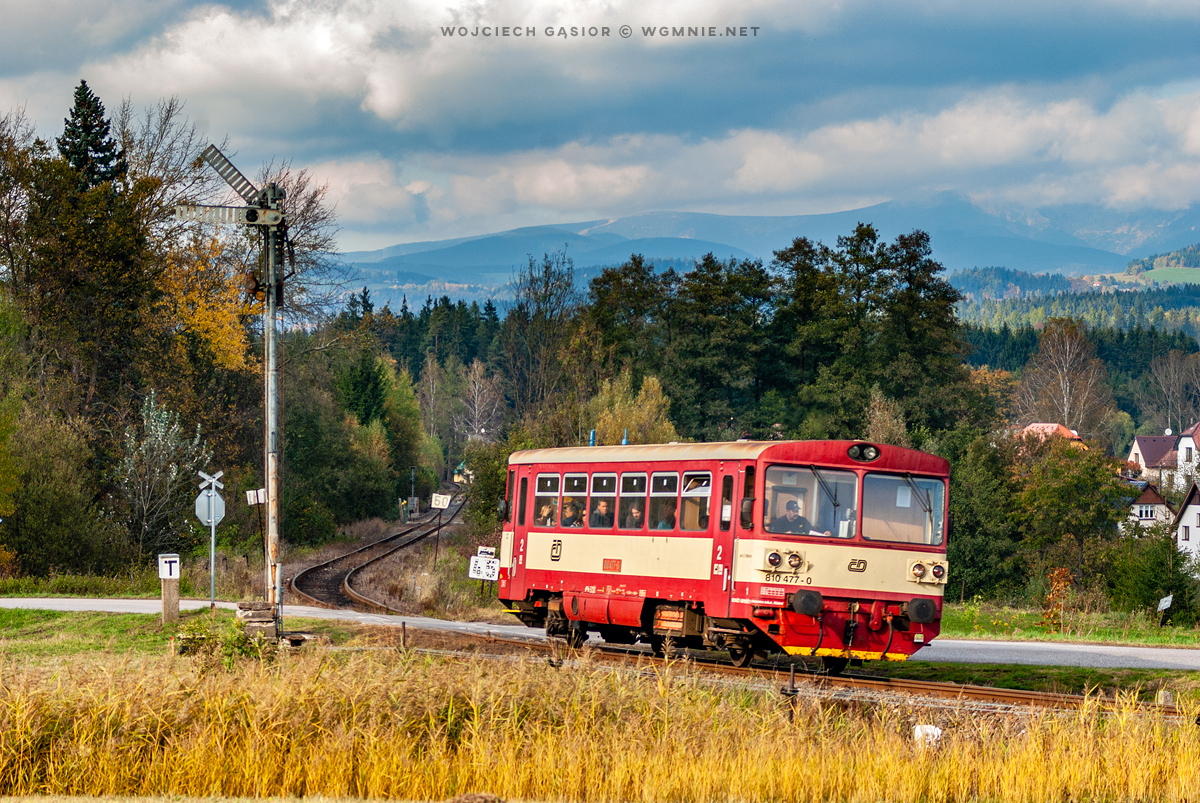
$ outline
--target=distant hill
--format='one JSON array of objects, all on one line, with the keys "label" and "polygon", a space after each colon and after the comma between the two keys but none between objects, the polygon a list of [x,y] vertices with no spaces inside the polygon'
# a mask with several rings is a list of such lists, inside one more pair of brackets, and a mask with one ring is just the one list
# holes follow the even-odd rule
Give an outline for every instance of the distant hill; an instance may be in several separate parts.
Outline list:
[{"label": "distant hill", "polygon": [[954,273],[995,266],[1028,274],[1091,275],[1124,271],[1131,257],[1195,243],[1200,226],[1200,209],[1166,213],[1119,214],[1099,207],[1062,207],[1029,214],[985,208],[956,193],[942,193],[923,200],[894,201],[860,209],[817,215],[773,216],[740,216],[668,211],[531,227],[445,240],[402,244],[375,251],[345,253],[343,259],[357,268],[366,284],[382,303],[435,291],[407,278],[431,277],[432,284],[471,285],[473,297],[490,294],[501,298],[514,272],[533,258],[564,249],[583,280],[606,266],[620,264],[636,253],[657,264],[686,265],[710,252],[719,258],[759,259],[768,264],[775,253],[800,236],[832,245],[861,222],[874,225],[886,241],[919,228],[930,233],[934,257]]},{"label": "distant hill", "polygon": [[1148,271],[1169,268],[1200,268],[1200,243],[1165,254],[1155,254],[1142,259],[1134,260],[1128,263],[1125,273],[1131,275],[1137,275]]},{"label": "distant hill", "polygon": [[988,299],[993,300],[1049,295],[1070,292],[1074,289],[1070,280],[1063,276],[1054,274],[1033,274],[1001,267],[987,267],[954,272],[949,275],[948,282],[966,296],[967,301]]}]

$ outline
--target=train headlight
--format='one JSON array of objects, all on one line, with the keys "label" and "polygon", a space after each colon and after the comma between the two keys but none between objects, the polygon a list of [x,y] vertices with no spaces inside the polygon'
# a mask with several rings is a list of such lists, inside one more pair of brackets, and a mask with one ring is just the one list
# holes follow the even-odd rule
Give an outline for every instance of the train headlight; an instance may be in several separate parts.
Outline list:
[{"label": "train headlight", "polygon": [[770,552],[766,559],[769,566],[773,568],[777,568],[783,563],[783,559],[780,553],[776,552]]},{"label": "train headlight", "polygon": [[935,564],[932,568],[932,575],[935,579],[940,580],[944,579],[946,575],[946,567],[941,564]]},{"label": "train headlight", "polygon": [[802,558],[798,553],[793,553],[788,556],[787,562],[789,566],[794,569],[799,568],[802,562]]},{"label": "train headlight", "polygon": [[868,462],[876,460],[880,455],[880,451],[878,447],[870,444],[860,443],[856,443],[849,447],[847,454],[853,460],[864,462]]},{"label": "train headlight", "polygon": [[923,578],[927,571],[926,567],[923,563],[917,562],[911,566],[910,571],[914,578],[919,579]]}]

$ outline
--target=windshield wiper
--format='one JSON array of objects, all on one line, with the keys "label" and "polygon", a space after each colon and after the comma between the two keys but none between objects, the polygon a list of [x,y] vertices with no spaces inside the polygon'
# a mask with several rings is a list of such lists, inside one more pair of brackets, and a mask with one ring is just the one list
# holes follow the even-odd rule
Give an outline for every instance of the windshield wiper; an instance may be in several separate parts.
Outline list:
[{"label": "windshield wiper", "polygon": [[810,464],[810,470],[812,470],[822,489],[831,500],[834,510],[834,522],[838,521],[837,516],[837,510],[840,505],[837,497],[836,488],[832,491],[815,464]]},{"label": "windshield wiper", "polygon": [[914,482],[910,473],[904,473],[903,479],[913,492],[916,497],[918,502],[926,514],[932,515],[932,508],[931,503],[928,497],[928,490],[923,498],[921,490]]}]

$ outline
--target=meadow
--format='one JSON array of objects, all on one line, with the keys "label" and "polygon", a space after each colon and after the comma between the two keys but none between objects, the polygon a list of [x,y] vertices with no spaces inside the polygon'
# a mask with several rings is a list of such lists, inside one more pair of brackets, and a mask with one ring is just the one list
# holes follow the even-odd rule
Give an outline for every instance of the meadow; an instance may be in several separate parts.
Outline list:
[{"label": "meadow", "polygon": [[[227,669],[210,655],[119,657],[104,661],[33,664],[0,658],[0,795],[222,796],[315,796],[439,800],[469,792],[486,792],[508,800],[575,801],[898,801],[1195,800],[1200,781],[1200,734],[1190,702],[1179,719],[1143,714],[1129,704],[1106,714],[1097,705],[1073,712],[972,713],[962,708],[926,708],[899,702],[857,702],[801,698],[791,705],[772,684],[717,684],[686,666],[618,672],[583,660],[558,667],[530,658],[450,658],[407,650],[345,651],[319,649],[260,660],[242,659]],[[911,736],[915,724],[935,724],[944,730],[939,747],[920,747]]]}]

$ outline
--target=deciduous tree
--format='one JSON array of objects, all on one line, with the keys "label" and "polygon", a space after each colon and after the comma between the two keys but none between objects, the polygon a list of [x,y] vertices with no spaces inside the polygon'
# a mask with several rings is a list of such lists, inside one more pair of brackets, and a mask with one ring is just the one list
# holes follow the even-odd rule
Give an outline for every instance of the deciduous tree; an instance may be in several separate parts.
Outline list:
[{"label": "deciduous tree", "polygon": [[1038,351],[1024,371],[1018,395],[1018,411],[1021,422],[1057,422],[1078,433],[1086,439],[1096,437],[1112,410],[1112,397],[1105,365],[1096,358],[1094,347],[1079,323],[1069,319],[1051,319],[1040,337]]}]

